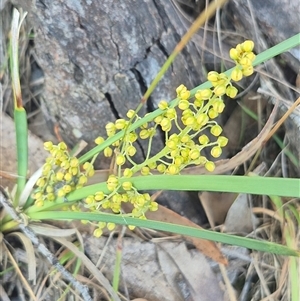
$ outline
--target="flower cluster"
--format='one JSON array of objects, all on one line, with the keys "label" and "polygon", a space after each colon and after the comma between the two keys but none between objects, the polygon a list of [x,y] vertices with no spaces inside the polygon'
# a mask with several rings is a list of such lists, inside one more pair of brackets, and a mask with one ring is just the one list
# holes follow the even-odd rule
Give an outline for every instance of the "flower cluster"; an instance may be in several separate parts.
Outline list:
[{"label": "flower cluster", "polygon": [[[149,210],[152,211],[156,211],[158,208],[158,204],[154,201],[153,201],[148,193],[139,193],[133,186],[131,181],[126,177],[121,180],[120,178],[114,175],[110,175],[106,183],[106,186],[109,192],[110,193],[106,194],[102,191],[97,192],[93,195],[89,195],[84,201],[85,207],[92,211],[106,210],[110,210],[114,213],[118,214],[122,213],[122,204],[125,203],[131,204],[132,209],[131,213],[129,213],[125,216],[129,216],[141,219],[146,219],[145,213]],[[106,227],[110,230],[113,230],[115,226],[113,223],[108,223],[108,224],[101,222],[94,231],[94,235],[98,237],[102,234],[103,228]],[[135,228],[132,225],[130,228],[131,229]],[[124,172],[126,175],[126,170]]]},{"label": "flower cluster", "polygon": [[53,201],[58,197],[64,197],[73,190],[81,188],[87,182],[87,178],[94,175],[94,167],[90,162],[86,162],[80,167],[79,161],[76,157],[72,157],[68,152],[66,144],[61,141],[58,145],[54,145],[49,141],[44,143],[44,148],[52,155],[46,159],[46,163],[43,165],[42,172],[42,176],[38,179],[36,184],[38,188],[36,190],[33,196],[36,206],[40,207],[43,206],[45,201]]},{"label": "flower cluster", "polygon": [[[207,78],[212,87],[198,90],[193,94],[182,84],[176,89],[177,99],[170,104],[164,100],[159,103],[160,114],[150,122],[140,123],[141,118],[134,110],[129,110],[126,115],[128,119],[118,119],[114,122],[110,122],[105,126],[107,137],[112,137],[120,131],[124,133],[119,140],[114,141],[111,145],[102,148],[105,157],[115,157],[116,173],[109,176],[106,185],[105,191],[99,191],[86,197],[81,204],[89,211],[110,211],[117,214],[123,214],[122,204],[127,203],[132,208],[131,213],[125,213],[128,216],[145,219],[147,210],[154,211],[158,210],[158,204],[152,200],[148,193],[138,193],[130,178],[138,172],[142,175],[149,175],[154,173],[176,175],[189,165],[202,165],[210,172],[214,171],[216,165],[205,156],[203,150],[207,148],[214,159],[221,156],[223,147],[227,145],[228,139],[221,135],[222,128],[215,119],[223,112],[225,105],[222,97],[226,95],[230,98],[236,97],[238,91],[231,81],[237,81],[253,73],[253,63],[255,56],[253,52],[254,44],[251,40],[245,42],[230,50],[230,56],[237,65],[229,76],[224,73],[212,71],[207,74]],[[42,206],[45,200],[52,201],[59,197],[64,197],[70,192],[83,186],[87,181],[87,177],[94,175],[93,163],[86,162],[81,166],[78,159],[70,156],[64,143],[60,143],[56,146],[47,141],[44,148],[52,154],[43,167],[43,175],[37,182],[38,188],[34,195],[37,206]],[[165,135],[165,143],[163,148],[151,157],[151,150],[152,140],[160,127]],[[148,140],[148,148],[144,161],[140,163],[135,162],[134,157],[137,151],[137,139]],[[115,224],[101,222],[96,224],[95,237],[101,236],[105,226],[110,230],[114,230]],[[106,139],[100,136],[94,141],[98,145],[105,143]],[[128,127],[136,122],[142,124],[134,130]],[[81,210],[80,205],[71,205],[71,210]],[[124,168],[127,164],[131,167]],[[86,223],[91,221],[81,221]]]},{"label": "flower cluster", "polygon": [[247,40],[241,44],[237,44],[236,48],[232,48],[229,53],[231,58],[232,59],[236,62],[236,66],[231,75],[232,80],[237,81],[241,80],[244,76],[248,76],[252,75],[254,71],[253,68],[253,60],[254,62],[256,56],[253,52],[254,44],[254,42],[250,40]]}]

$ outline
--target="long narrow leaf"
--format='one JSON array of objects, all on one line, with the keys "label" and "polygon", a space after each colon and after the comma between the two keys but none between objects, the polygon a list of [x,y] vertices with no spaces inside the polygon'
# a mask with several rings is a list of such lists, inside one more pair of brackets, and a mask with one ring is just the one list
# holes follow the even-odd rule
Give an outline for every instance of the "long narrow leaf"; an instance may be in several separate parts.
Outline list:
[{"label": "long narrow leaf", "polygon": [[43,212],[33,213],[29,215],[30,218],[36,220],[52,219],[61,220],[85,220],[109,222],[125,225],[131,225],[175,233],[188,236],[191,236],[204,239],[243,247],[259,251],[291,256],[300,256],[300,251],[294,250],[285,246],[284,246],[270,242],[247,238],[201,229],[167,223],[155,221],[132,218],[112,214],[100,213],[74,212],[54,211]]}]

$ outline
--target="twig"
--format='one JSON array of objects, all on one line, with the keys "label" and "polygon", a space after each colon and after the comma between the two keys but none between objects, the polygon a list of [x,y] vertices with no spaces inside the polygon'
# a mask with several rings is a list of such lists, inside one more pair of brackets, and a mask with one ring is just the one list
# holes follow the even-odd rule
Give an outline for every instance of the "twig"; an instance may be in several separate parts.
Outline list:
[{"label": "twig", "polygon": [[0,186],[0,202],[4,207],[6,211],[13,219],[19,223],[19,227],[26,236],[30,239],[33,244],[38,250],[50,263],[52,265],[62,274],[64,278],[70,282],[73,286],[82,296],[85,301],[93,301],[88,291],[88,287],[82,284],[74,278],[72,274],[65,269],[59,262],[57,258],[51,253],[45,245],[40,243],[38,238],[32,230],[25,224],[23,219],[19,217],[19,216],[9,200],[9,199],[4,190]]}]

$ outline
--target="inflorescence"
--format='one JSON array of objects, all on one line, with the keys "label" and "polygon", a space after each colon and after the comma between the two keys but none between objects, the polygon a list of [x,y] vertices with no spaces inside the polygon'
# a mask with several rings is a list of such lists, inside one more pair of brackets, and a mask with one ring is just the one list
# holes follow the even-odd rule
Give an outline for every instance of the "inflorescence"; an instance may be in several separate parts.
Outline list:
[{"label": "inflorescence", "polygon": [[[213,87],[196,91],[195,95],[191,98],[191,92],[182,84],[176,89],[177,101],[172,105],[165,101],[161,101],[158,106],[162,113],[150,123],[145,123],[136,130],[127,131],[130,124],[142,119],[134,110],[129,110],[127,114],[128,120],[121,119],[108,123],[105,128],[108,137],[112,137],[119,131],[124,131],[124,136],[111,145],[104,148],[103,152],[105,157],[115,156],[115,163],[117,167],[117,173],[109,175],[106,185],[106,191],[100,191],[86,197],[83,203],[85,208],[91,211],[110,211],[116,214],[122,214],[122,203],[130,203],[132,208],[131,213],[126,215],[138,218],[145,219],[145,214],[148,210],[157,211],[158,204],[152,200],[148,193],[139,193],[132,184],[131,177],[138,172],[142,175],[150,175],[154,173],[176,175],[189,165],[202,165],[211,173],[215,168],[214,162],[207,159],[203,154],[203,148],[209,148],[212,157],[217,158],[222,154],[222,148],[227,145],[228,139],[221,135],[222,129],[215,119],[223,112],[225,105],[222,97],[226,94],[230,99],[236,97],[238,90],[233,86],[232,81],[239,81],[245,76],[253,74],[253,62],[255,58],[253,51],[254,43],[250,41],[246,41],[230,50],[230,57],[235,61],[236,65],[230,76],[213,71],[208,73],[207,78]],[[93,163],[86,162],[80,165],[78,159],[69,155],[66,145],[62,142],[56,146],[47,141],[44,145],[46,150],[52,154],[43,167],[43,175],[36,183],[38,187],[33,196],[37,206],[43,206],[45,201],[54,201],[58,197],[64,197],[72,191],[81,188],[94,173]],[[165,144],[162,150],[151,157],[151,148],[152,140],[159,127],[165,134]],[[136,163],[133,158],[137,152],[136,143],[138,139],[148,140],[148,148],[145,160],[141,163]],[[99,222],[93,234],[98,237],[102,234],[102,230],[105,226],[110,230],[114,229],[115,224]],[[99,137],[94,141],[99,146],[107,139]],[[72,206],[71,210],[80,210],[78,206]],[[131,167],[124,168],[125,164]],[[206,135],[208,130],[210,138]]]}]

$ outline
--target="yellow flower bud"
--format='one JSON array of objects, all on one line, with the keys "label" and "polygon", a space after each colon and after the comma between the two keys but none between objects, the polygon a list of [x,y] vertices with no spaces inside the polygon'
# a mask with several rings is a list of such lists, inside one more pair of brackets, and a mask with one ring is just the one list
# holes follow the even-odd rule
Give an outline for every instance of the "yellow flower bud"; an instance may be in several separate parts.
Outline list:
[{"label": "yellow flower bud", "polygon": [[135,116],[135,111],[131,109],[126,113],[126,115],[127,117],[131,119],[131,118]]},{"label": "yellow flower bud", "polygon": [[220,135],[222,133],[222,129],[219,125],[216,125],[212,126],[210,131],[212,135],[216,136],[216,137]]},{"label": "yellow flower bud", "polygon": [[131,146],[128,147],[126,151],[129,156],[134,156],[136,153],[136,148],[135,147],[131,145]]},{"label": "yellow flower bud", "polygon": [[219,85],[214,88],[214,92],[216,96],[221,96],[225,94],[226,90],[226,86],[224,85]]},{"label": "yellow flower bud", "polygon": [[231,59],[236,61],[237,59],[238,61],[239,56],[239,52],[234,48],[230,49],[230,50],[229,54]]},{"label": "yellow flower bud", "polygon": [[107,223],[107,229],[110,231],[114,230],[116,226],[116,224],[111,222]]},{"label": "yellow flower bud", "polygon": [[64,176],[64,179],[69,182],[70,181],[72,180],[72,174],[68,173],[67,172]]},{"label": "yellow flower bud", "polygon": [[182,83],[180,86],[176,88],[176,91],[177,95],[181,93],[182,91],[186,91],[187,89]]},{"label": "yellow flower bud", "polygon": [[179,167],[182,165],[184,160],[183,159],[181,156],[176,156],[173,161],[173,164]]},{"label": "yellow flower bud", "polygon": [[215,111],[212,107],[208,112],[208,117],[209,115],[210,119],[214,119],[215,118],[219,115],[217,111]]},{"label": "yellow flower bud", "polygon": [[104,199],[105,197],[104,193],[102,192],[104,191],[98,191],[100,192],[96,192],[94,198],[96,201],[100,201]]},{"label": "yellow flower bud", "polygon": [[81,175],[78,180],[78,184],[80,185],[84,185],[87,181],[87,177],[85,175]]},{"label": "yellow flower bud", "polygon": [[61,142],[57,145],[60,150],[67,150],[67,145],[63,142]]},{"label": "yellow flower bud", "polygon": [[144,129],[140,131],[139,135],[141,139],[145,139],[149,138],[149,131],[146,129]]},{"label": "yellow flower bud", "polygon": [[70,191],[71,193],[72,187],[69,185],[64,185],[62,189],[64,190],[65,194],[69,193]]},{"label": "yellow flower bud", "polygon": [[204,90],[199,90],[196,92],[200,94],[199,95],[203,100],[207,100],[208,99],[212,96],[212,92],[211,89],[202,89]]},{"label": "yellow flower bud", "polygon": [[127,178],[128,178],[132,177],[133,173],[131,169],[127,168],[126,168],[123,173],[123,176]]},{"label": "yellow flower bud", "polygon": [[166,166],[165,165],[161,163],[161,165],[160,163],[157,167],[158,172],[163,173],[165,172],[166,168]]},{"label": "yellow flower bud", "polygon": [[163,118],[161,122],[161,126],[164,127],[168,127],[166,126],[170,125],[171,122],[170,121],[168,118]]},{"label": "yellow flower bud", "polygon": [[222,113],[225,107],[225,105],[223,101],[222,100],[218,100],[213,103],[213,108],[216,112],[220,114],[221,113]]},{"label": "yellow flower bud", "polygon": [[57,172],[55,177],[57,181],[62,181],[64,177],[64,173],[60,172]]},{"label": "yellow flower bud", "polygon": [[208,171],[213,172],[215,168],[215,166],[214,162],[210,161],[208,161],[205,163],[205,167]]},{"label": "yellow flower bud", "polygon": [[169,108],[171,109],[168,109],[165,115],[166,117],[170,119],[174,119],[176,115],[176,112],[174,108]]},{"label": "yellow flower bud", "polygon": [[189,155],[192,160],[197,160],[200,156],[200,151],[198,149],[194,149],[190,151]]},{"label": "yellow flower bud", "polygon": [[243,69],[247,68],[251,66],[252,66],[252,64],[251,60],[245,57],[243,58],[239,61],[240,65],[242,65]]},{"label": "yellow flower bud", "polygon": [[57,192],[57,196],[60,197],[62,197],[66,195],[66,192],[62,189],[61,189]]},{"label": "yellow flower bud", "polygon": [[103,152],[105,157],[111,157],[113,153],[112,149],[110,147],[106,147],[104,150],[104,152]]},{"label": "yellow flower bud", "polygon": [[118,156],[117,154],[116,160],[116,164],[119,166],[121,166],[125,164],[126,160],[125,156],[121,154],[119,154]]},{"label": "yellow flower bud", "polygon": [[209,139],[207,135],[204,134],[202,135],[198,138],[198,140],[201,145],[205,145],[209,143],[210,140]]},{"label": "yellow flower bud", "polygon": [[231,79],[234,81],[240,81],[243,77],[243,73],[239,68],[236,68],[232,71],[231,75]]},{"label": "yellow flower bud", "polygon": [[169,174],[174,175],[179,173],[179,169],[176,165],[173,164],[169,165],[169,166],[167,170]]},{"label": "yellow flower bud", "polygon": [[115,125],[116,129],[121,130],[125,128],[126,126],[126,121],[123,119],[118,119],[115,121]]},{"label": "yellow flower bud", "polygon": [[232,86],[228,86],[226,90],[226,95],[231,98],[235,98],[238,92],[238,89]]},{"label": "yellow flower bud", "polygon": [[188,91],[181,92],[179,96],[181,99],[187,100],[190,96],[190,91],[186,90]]},{"label": "yellow flower bud", "polygon": [[132,189],[132,183],[130,181],[126,181],[122,183],[122,188],[126,191],[128,191]]},{"label": "yellow flower bud", "polygon": [[218,158],[222,153],[222,151],[221,147],[217,146],[213,147],[211,150],[211,154],[214,158]]},{"label": "yellow flower bud", "polygon": [[254,42],[251,40],[247,40],[241,44],[242,50],[246,52],[251,52],[253,50],[254,46]]},{"label": "yellow flower bud", "polygon": [[157,211],[158,209],[158,203],[154,201],[153,200],[150,204],[149,209],[151,211]]},{"label": "yellow flower bud", "polygon": [[210,71],[207,75],[207,80],[213,82],[215,82],[219,80],[219,76],[218,72],[214,71]]},{"label": "yellow flower bud", "polygon": [[44,143],[44,149],[48,151],[52,150],[53,148],[53,143],[50,141],[48,141]]},{"label": "yellow flower bud", "polygon": [[93,236],[97,238],[101,237],[103,233],[102,229],[98,228],[94,230],[93,235]]},{"label": "yellow flower bud", "polygon": [[77,158],[73,157],[70,161],[70,166],[73,167],[78,167],[79,165],[79,160]]},{"label": "yellow flower bud", "polygon": [[254,71],[253,66],[250,66],[242,70],[242,72],[244,76],[248,76],[252,75]]},{"label": "yellow flower bud", "polygon": [[107,183],[107,186],[108,190],[112,191],[117,187],[119,182],[117,177],[113,175],[110,175],[106,183]]},{"label": "yellow flower bud", "polygon": [[227,138],[223,136],[219,136],[217,140],[217,142],[220,147],[224,147],[226,146],[228,142],[228,138]]},{"label": "yellow flower bud", "polygon": [[189,108],[189,101],[182,99],[181,99],[178,104],[178,108],[182,110],[185,110]]},{"label": "yellow flower bud", "polygon": [[145,176],[150,174],[150,170],[148,166],[145,166],[141,168],[141,174]]},{"label": "yellow flower bud", "polygon": [[46,178],[44,177],[42,177],[38,179],[36,183],[37,186],[39,187],[43,187],[46,183]]},{"label": "yellow flower bud", "polygon": [[158,107],[159,109],[164,110],[168,108],[168,102],[164,100],[163,100],[159,102]]},{"label": "yellow flower bud", "polygon": [[99,145],[105,141],[103,137],[100,136],[95,139],[95,144]]},{"label": "yellow flower bud", "polygon": [[206,125],[209,120],[208,116],[204,113],[202,113],[198,115],[197,119],[197,123],[202,126]]}]

